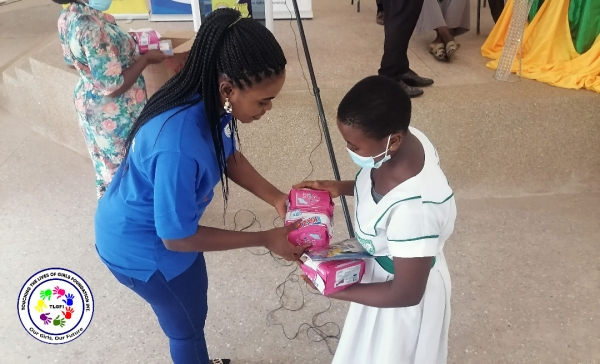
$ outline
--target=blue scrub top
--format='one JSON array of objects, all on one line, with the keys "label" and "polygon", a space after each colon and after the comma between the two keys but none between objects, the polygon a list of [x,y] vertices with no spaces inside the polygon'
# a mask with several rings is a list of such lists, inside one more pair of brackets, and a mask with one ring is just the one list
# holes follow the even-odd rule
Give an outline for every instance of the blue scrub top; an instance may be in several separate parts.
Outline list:
[{"label": "blue scrub top", "polygon": [[[188,237],[196,233],[199,220],[213,197],[213,189],[221,179],[209,125],[204,107],[204,101],[187,108],[181,107],[172,109],[151,119],[138,132],[132,144],[126,163],[121,164],[108,189],[99,202],[95,217],[96,248],[104,263],[114,271],[145,282],[158,270],[169,280],[184,272],[197,258],[198,253],[169,251],[161,239],[179,239]],[[236,146],[230,129],[231,115],[227,114],[220,119],[224,145],[227,157],[234,153]]]}]

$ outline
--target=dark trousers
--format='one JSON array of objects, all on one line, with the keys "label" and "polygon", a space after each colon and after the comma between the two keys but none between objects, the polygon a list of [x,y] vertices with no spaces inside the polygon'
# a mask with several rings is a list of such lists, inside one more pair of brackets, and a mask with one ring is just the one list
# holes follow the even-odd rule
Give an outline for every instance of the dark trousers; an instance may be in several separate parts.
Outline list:
[{"label": "dark trousers", "polygon": [[400,75],[409,72],[409,61],[407,56],[409,41],[418,21],[423,6],[424,0],[382,0],[383,6],[385,12],[384,21],[385,21],[384,28],[385,35],[384,46],[384,52],[379,71],[379,75],[386,76],[394,79],[398,79]]},{"label": "dark trousers", "polygon": [[488,0],[488,2],[491,14],[494,21],[495,22],[497,22],[503,11],[505,4],[505,0]]},{"label": "dark trousers", "polygon": [[183,273],[169,281],[158,271],[146,282],[141,281],[111,270],[116,279],[122,284],[129,288],[150,304],[158,319],[160,325],[165,334],[169,339],[171,356],[174,364],[209,364],[209,358],[204,333],[204,327],[208,309],[207,301],[208,278],[203,254],[199,254],[194,264]]}]

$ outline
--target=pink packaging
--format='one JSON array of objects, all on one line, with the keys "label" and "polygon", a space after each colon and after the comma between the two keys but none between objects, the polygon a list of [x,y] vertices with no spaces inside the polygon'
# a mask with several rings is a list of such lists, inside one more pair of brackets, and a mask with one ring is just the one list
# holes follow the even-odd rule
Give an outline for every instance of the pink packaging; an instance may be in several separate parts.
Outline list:
[{"label": "pink packaging", "polygon": [[352,285],[361,281],[365,271],[365,260],[335,260],[319,262],[313,261],[309,258],[305,256],[306,260],[302,266],[302,270],[311,280],[317,289],[325,296],[338,292]]},{"label": "pink packaging", "polygon": [[160,49],[160,36],[155,30],[149,29],[141,29],[139,30],[132,30],[130,33],[136,41],[138,49],[140,54],[145,54],[149,50],[156,50]]},{"label": "pink packaging", "polygon": [[311,247],[308,249],[317,248],[326,248],[329,244],[330,238],[327,226],[323,225],[310,225],[305,227],[297,229],[288,234],[288,240],[293,244],[298,246],[302,246],[306,244],[311,244]]},{"label": "pink packaging", "polygon": [[299,220],[303,220],[302,221],[298,229],[304,228],[308,226],[315,225],[324,225],[328,228],[329,237],[331,237],[333,233],[333,226],[331,218],[325,214],[317,213],[312,213],[302,212],[299,210],[288,211],[285,220],[285,226]]},{"label": "pink packaging", "polygon": [[289,202],[288,211],[299,210],[303,212],[314,212],[326,214],[331,217],[333,213],[334,204],[328,192],[326,191],[303,189],[291,189],[289,196]]}]

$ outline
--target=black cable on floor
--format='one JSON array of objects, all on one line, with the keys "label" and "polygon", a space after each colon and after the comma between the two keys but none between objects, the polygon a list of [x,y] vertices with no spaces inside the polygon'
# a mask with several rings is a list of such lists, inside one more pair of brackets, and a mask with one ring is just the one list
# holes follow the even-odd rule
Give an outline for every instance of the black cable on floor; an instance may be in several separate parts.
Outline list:
[{"label": "black cable on floor", "polygon": [[[279,301],[279,307],[272,310],[267,314],[267,324],[270,326],[281,326],[284,336],[289,340],[297,339],[303,329],[306,329],[306,334],[308,339],[313,342],[324,342],[332,356],[335,352],[335,345],[339,340],[341,332],[340,326],[334,322],[326,322],[323,324],[317,324],[317,320],[319,316],[329,311],[331,307],[331,300],[327,297],[322,295],[317,291],[313,291],[309,286],[305,284],[308,292],[313,295],[317,295],[323,297],[328,301],[328,307],[312,316],[311,323],[306,322],[301,324],[292,336],[287,333],[283,324],[275,322],[272,315],[281,310],[296,312],[301,310],[305,307],[306,301],[306,297],[302,288],[300,276],[296,273],[299,268],[294,262],[289,262],[279,257],[275,256],[269,251],[265,249],[246,249],[252,254],[258,256],[270,255],[277,263],[283,266],[289,267],[293,265],[294,269],[288,274],[284,281],[277,286],[275,291]],[[234,217],[234,230],[239,231],[245,231],[257,224],[259,229],[262,230],[262,226],[258,220],[255,213],[247,209],[242,209],[237,211]],[[289,285],[297,286],[302,294],[302,303],[297,307],[286,307],[284,298]],[[286,7],[290,14],[290,27],[294,34],[298,60],[301,68],[303,78],[306,82],[309,93],[314,96],[304,70],[301,59],[297,39],[297,34],[292,24],[294,16],[291,10],[286,3]],[[323,130],[318,117],[316,119],[318,127],[320,139],[309,155],[309,161],[311,168],[309,174],[301,181],[305,181],[313,175],[315,167],[312,159],[315,151],[323,144]],[[239,224],[237,220],[238,216],[242,211],[252,215],[251,223],[238,229]],[[273,227],[281,227],[284,223],[280,217],[273,219]],[[327,334],[332,331],[336,334]]]}]

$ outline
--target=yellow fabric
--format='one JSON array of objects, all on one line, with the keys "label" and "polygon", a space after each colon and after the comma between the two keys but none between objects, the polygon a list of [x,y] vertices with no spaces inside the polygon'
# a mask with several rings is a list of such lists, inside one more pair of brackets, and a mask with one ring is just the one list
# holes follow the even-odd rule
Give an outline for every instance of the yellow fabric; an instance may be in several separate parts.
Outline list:
[{"label": "yellow fabric", "polygon": [[[144,0],[113,0],[113,1],[110,7],[105,13],[112,15],[140,15],[149,13],[149,8],[148,3]],[[66,9],[71,4],[66,4],[62,7]]]},{"label": "yellow fabric", "polygon": [[[585,53],[581,55],[575,50],[570,33],[568,13],[569,13],[569,0],[551,0],[544,3],[531,23],[527,25],[524,33],[523,44],[522,77],[544,82],[555,86],[572,89],[578,89],[582,88],[600,93],[600,36],[597,37],[592,47]],[[513,0],[508,0],[503,13],[481,49],[482,55],[493,60],[487,63],[487,68],[496,69],[501,55],[513,11]],[[511,71],[515,73],[519,70],[519,63],[516,59]]]}]

